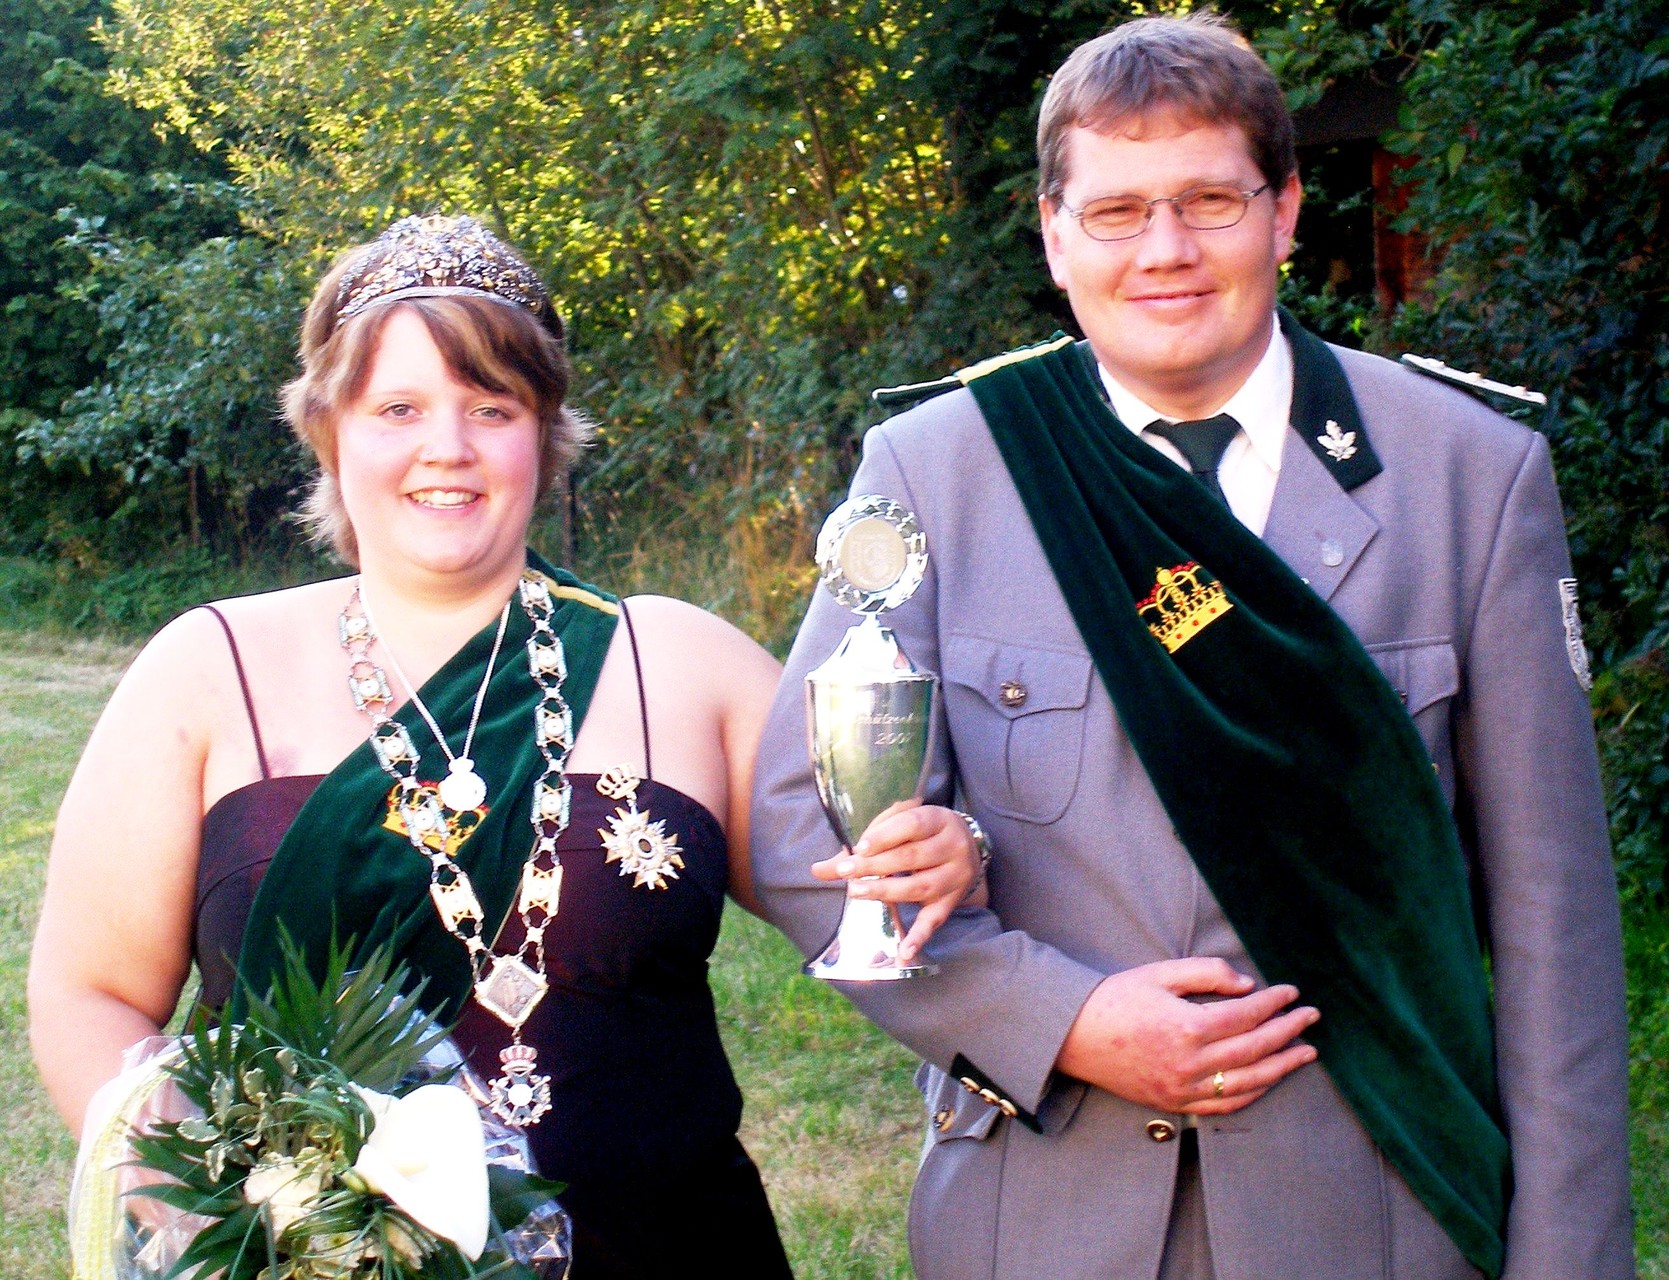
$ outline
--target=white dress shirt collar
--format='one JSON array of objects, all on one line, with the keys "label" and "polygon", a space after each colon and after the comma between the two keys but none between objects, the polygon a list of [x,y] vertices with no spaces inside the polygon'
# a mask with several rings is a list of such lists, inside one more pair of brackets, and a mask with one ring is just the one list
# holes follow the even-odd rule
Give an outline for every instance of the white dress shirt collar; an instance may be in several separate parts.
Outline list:
[{"label": "white dress shirt collar", "polygon": [[[1234,416],[1243,430],[1230,444],[1217,475],[1232,510],[1249,528],[1260,534],[1266,521],[1280,469],[1282,450],[1290,420],[1293,385],[1293,367],[1290,346],[1276,325],[1272,328],[1271,339],[1261,360],[1240,388],[1216,411]],[[1115,415],[1135,434],[1182,466],[1187,464],[1169,442],[1143,432],[1149,423],[1165,417],[1125,388],[1103,367],[1098,367]]]}]

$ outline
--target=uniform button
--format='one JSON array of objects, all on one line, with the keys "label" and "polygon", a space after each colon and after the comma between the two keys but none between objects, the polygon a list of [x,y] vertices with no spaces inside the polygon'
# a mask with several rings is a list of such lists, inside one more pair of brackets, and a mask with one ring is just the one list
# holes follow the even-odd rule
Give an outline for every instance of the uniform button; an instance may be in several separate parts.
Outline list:
[{"label": "uniform button", "polygon": [[970,1077],[965,1076],[960,1078],[959,1082],[964,1089],[970,1093],[978,1095],[981,1087],[975,1080]]},{"label": "uniform button", "polygon": [[947,1106],[936,1110],[933,1116],[933,1125],[940,1132],[948,1131],[955,1119],[955,1109]]},{"label": "uniform button", "polygon": [[1156,1118],[1147,1122],[1145,1127],[1147,1135],[1154,1143],[1166,1143],[1176,1138],[1176,1127],[1171,1121]]},{"label": "uniform button", "polygon": [[997,1105],[1000,1112],[1006,1116],[1012,1118],[1018,1115],[1018,1107],[1006,1098],[998,1100]]},{"label": "uniform button", "polygon": [[1320,552],[1322,563],[1328,567],[1337,567],[1342,564],[1344,557],[1344,550],[1342,544],[1333,539],[1325,539],[1321,545]]},{"label": "uniform button", "polygon": [[1013,680],[1004,680],[1000,686],[999,696],[1003,705],[1010,708],[1017,708],[1025,703],[1029,695],[1029,691],[1024,684]]}]

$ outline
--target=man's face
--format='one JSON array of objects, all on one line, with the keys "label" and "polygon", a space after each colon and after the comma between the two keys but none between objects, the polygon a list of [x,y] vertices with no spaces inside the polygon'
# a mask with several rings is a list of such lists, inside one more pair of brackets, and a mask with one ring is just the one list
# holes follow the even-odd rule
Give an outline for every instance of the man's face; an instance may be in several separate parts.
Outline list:
[{"label": "man's face", "polygon": [[[1183,226],[1171,205],[1155,205],[1148,229],[1132,240],[1098,242],[1060,205],[1040,199],[1044,240],[1053,279],[1067,293],[1075,315],[1101,364],[1125,387],[1165,415],[1192,419],[1215,413],[1255,369],[1270,338],[1278,269],[1290,253],[1300,200],[1300,184],[1295,174],[1282,189],[1269,189],[1253,199],[1237,226],[1199,231]],[[1172,197],[1205,184],[1226,184],[1246,192],[1266,183],[1238,125],[1193,124],[1162,115],[1142,118],[1107,134],[1076,126],[1066,135],[1064,205],[1077,209],[1106,196]]]}]

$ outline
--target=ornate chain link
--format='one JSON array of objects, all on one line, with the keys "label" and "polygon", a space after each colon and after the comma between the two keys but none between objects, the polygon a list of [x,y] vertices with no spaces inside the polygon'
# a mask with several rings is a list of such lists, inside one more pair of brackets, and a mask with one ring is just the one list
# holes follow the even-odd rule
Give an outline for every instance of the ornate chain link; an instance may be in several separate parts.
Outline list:
[{"label": "ornate chain link", "polygon": [[[420,755],[407,728],[388,714],[394,697],[384,671],[368,655],[376,637],[357,585],[339,620],[340,641],[350,660],[349,684],[356,706],[373,721],[370,742],[379,764],[397,785],[396,802],[409,843],[430,865],[430,894],[443,925],[467,948],[475,987],[487,982],[494,957],[483,935],[484,913],[469,877],[452,856],[456,833],[433,786],[422,785],[417,776]],[[519,954],[541,979],[545,969],[544,935],[559,906],[562,870],[556,844],[569,822],[572,789],[565,770],[573,739],[572,714],[562,692],[567,672],[564,646],[552,628],[553,603],[543,575],[526,570],[518,584],[519,599],[533,629],[526,645],[530,674],[541,692],[534,716],[536,742],[545,766],[534,787],[531,816],[536,842],[523,870],[518,905],[526,936]],[[529,1003],[515,1027],[532,1011]]]},{"label": "ornate chain link", "polygon": [[563,873],[556,844],[569,822],[572,788],[565,769],[573,741],[572,713],[562,693],[567,674],[564,646],[551,627],[553,605],[545,578],[529,572],[522,576],[518,588],[522,605],[533,628],[526,646],[531,677],[541,692],[535,712],[535,740],[544,762],[543,772],[535,782],[530,816],[535,835],[534,849],[524,865],[518,910],[524,922],[525,938],[521,954],[536,972],[545,972],[544,934],[557,912]]}]

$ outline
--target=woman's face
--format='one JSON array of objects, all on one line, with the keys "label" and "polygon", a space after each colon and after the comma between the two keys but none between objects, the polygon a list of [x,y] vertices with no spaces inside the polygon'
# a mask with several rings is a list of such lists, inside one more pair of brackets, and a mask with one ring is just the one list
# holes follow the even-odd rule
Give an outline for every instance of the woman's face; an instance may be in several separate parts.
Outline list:
[{"label": "woman's face", "polygon": [[419,581],[440,579],[447,587],[491,585],[519,571],[537,494],[540,436],[534,410],[513,395],[486,391],[456,379],[417,313],[401,306],[383,325],[363,391],[345,407],[336,425],[337,477],[344,505],[358,543],[362,570]]}]

